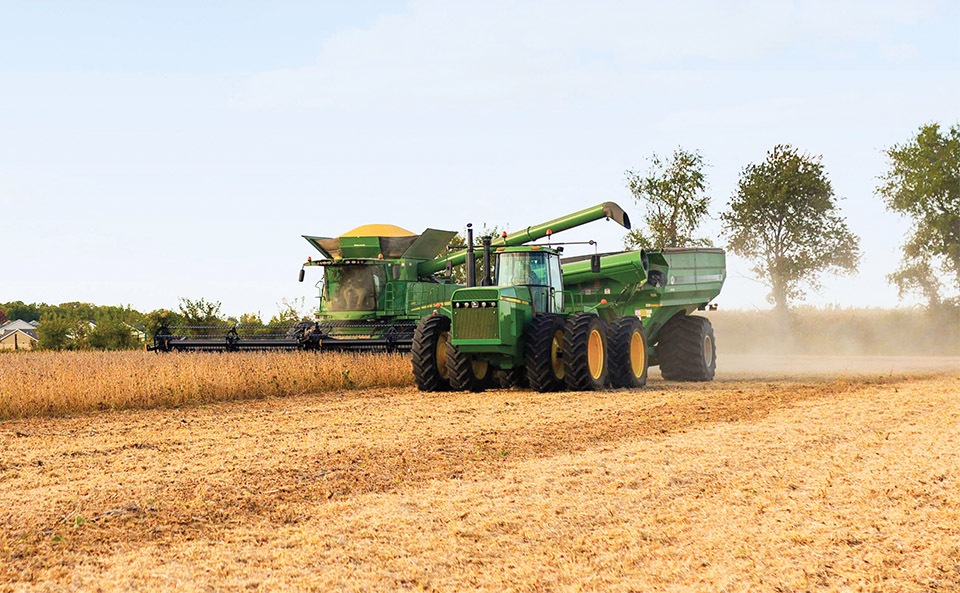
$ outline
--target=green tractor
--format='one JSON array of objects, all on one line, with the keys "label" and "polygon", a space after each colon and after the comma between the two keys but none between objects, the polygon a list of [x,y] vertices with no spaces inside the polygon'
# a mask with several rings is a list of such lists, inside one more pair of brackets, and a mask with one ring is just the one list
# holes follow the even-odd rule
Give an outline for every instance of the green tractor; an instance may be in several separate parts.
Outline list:
[{"label": "green tractor", "polygon": [[648,252],[644,250],[592,255],[561,260],[562,244],[498,247],[495,253],[495,271],[491,286],[461,288],[453,292],[449,309],[440,306],[418,323],[413,342],[413,368],[418,388],[427,392],[447,389],[480,391],[496,383],[500,387],[523,385],[540,392],[568,389],[577,390],[644,387],[649,366],[659,365],[666,380],[712,381],[716,365],[716,346],[712,326],[706,317],[692,315],[693,311],[706,309],[720,291],[725,277],[725,253],[719,249],[666,249]]}]

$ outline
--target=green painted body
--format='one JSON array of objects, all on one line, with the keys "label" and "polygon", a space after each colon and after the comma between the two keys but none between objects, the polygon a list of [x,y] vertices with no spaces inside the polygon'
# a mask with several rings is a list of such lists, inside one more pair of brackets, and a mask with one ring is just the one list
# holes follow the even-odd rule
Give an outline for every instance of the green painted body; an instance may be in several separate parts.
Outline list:
[{"label": "green painted body", "polygon": [[[525,285],[461,288],[452,294],[452,343],[461,350],[502,369],[523,365],[524,336],[533,316],[540,313],[556,313],[566,317],[581,312],[594,312],[609,324],[617,317],[634,315],[641,318],[648,343],[650,365],[657,365],[656,347],[659,331],[670,318],[703,308],[719,294],[726,276],[724,251],[718,249],[668,249],[660,251],[633,251],[601,255],[599,272],[592,272],[590,258],[573,258],[562,262],[559,283],[550,274],[544,286]],[[558,252],[545,246],[508,247],[497,252],[498,260],[520,253],[539,253],[559,261]],[[655,286],[650,279],[662,281]]]}]

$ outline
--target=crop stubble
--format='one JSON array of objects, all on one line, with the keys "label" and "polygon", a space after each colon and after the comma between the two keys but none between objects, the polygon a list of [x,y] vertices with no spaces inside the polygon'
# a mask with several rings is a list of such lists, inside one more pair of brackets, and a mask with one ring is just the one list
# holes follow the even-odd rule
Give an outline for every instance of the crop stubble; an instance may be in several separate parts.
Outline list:
[{"label": "crop stubble", "polygon": [[654,381],[649,390],[537,395],[516,390],[479,394],[420,394],[408,389],[349,392],[168,410],[125,411],[67,418],[11,421],[0,425],[0,507],[4,529],[0,538],[0,576],[8,588],[40,589],[69,585],[197,590],[207,588],[410,589],[629,590],[683,589],[840,590],[948,590],[960,588],[960,527],[958,487],[960,476],[960,377],[950,374],[929,378],[892,377],[838,381],[730,382],[682,385]]}]

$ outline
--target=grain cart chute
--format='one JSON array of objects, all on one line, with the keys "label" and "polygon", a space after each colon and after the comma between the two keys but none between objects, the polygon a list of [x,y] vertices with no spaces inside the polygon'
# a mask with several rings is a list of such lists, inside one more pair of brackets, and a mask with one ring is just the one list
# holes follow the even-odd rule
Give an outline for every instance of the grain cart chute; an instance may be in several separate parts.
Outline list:
[{"label": "grain cart chute", "polygon": [[648,365],[659,364],[665,378],[683,380],[712,380],[716,362],[716,346],[709,319],[690,314],[705,307],[719,293],[725,278],[725,255],[720,249],[669,249],[647,252],[640,250],[572,258],[561,262],[559,249],[548,246],[527,246],[497,249],[495,286],[459,289],[453,293],[449,338],[442,355],[447,368],[448,384],[439,383],[430,376],[417,376],[417,385],[426,391],[445,388],[483,390],[495,379],[502,386],[525,383],[537,391],[602,389],[608,387],[640,387],[645,384]]},{"label": "grain cart chute", "polygon": [[[302,282],[307,267],[323,267],[324,275],[320,285],[320,302],[315,322],[301,322],[292,326],[250,327],[227,325],[183,327],[162,327],[155,339],[154,350],[227,350],[309,349],[340,350],[408,351],[411,347],[417,322],[425,314],[438,308],[448,311],[453,290],[463,287],[451,281],[452,266],[467,263],[469,268],[484,254],[470,243],[467,248],[445,253],[455,232],[429,228],[419,235],[393,225],[365,225],[337,237],[303,236],[321,254],[319,259],[308,258],[299,273]],[[484,238],[493,245],[518,245],[598,219],[610,218],[629,225],[626,215],[616,204],[608,202],[492,240]]]}]

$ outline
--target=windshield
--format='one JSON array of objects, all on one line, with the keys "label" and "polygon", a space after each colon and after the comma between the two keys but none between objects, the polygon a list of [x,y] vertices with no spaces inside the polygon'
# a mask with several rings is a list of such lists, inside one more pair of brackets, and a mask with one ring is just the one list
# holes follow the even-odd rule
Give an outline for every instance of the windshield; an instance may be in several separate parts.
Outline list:
[{"label": "windshield", "polygon": [[502,253],[498,255],[495,284],[501,286],[536,285],[545,286],[549,285],[549,280],[547,268],[547,255],[542,253],[517,252],[519,253]]},{"label": "windshield", "polygon": [[381,287],[385,282],[383,266],[377,265],[350,265],[352,266],[329,267],[325,269],[326,282],[324,287],[329,305],[328,311],[371,311],[376,310]]}]

